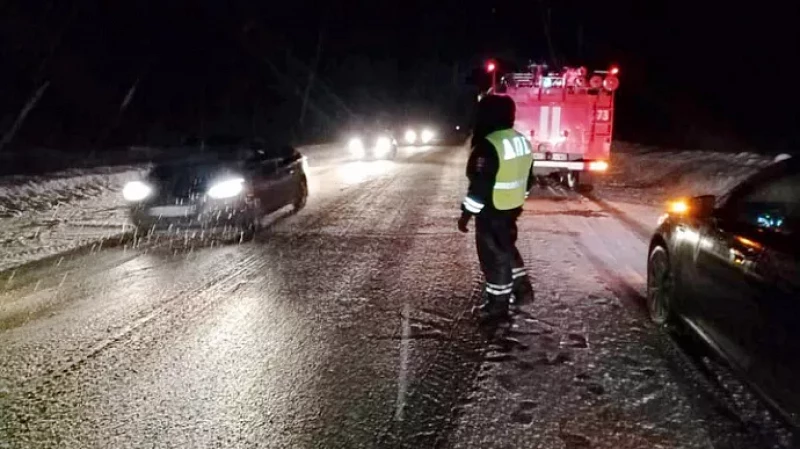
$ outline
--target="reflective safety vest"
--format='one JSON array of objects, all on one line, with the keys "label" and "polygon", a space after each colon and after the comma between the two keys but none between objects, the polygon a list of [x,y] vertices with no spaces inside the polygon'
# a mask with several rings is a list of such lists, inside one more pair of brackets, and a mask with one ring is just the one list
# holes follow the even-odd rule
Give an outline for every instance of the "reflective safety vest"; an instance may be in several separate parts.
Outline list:
[{"label": "reflective safety vest", "polygon": [[499,165],[493,190],[493,203],[496,210],[509,210],[521,207],[525,201],[527,182],[532,167],[531,144],[523,135],[512,129],[507,129],[490,133],[486,138],[494,147],[498,157]]}]

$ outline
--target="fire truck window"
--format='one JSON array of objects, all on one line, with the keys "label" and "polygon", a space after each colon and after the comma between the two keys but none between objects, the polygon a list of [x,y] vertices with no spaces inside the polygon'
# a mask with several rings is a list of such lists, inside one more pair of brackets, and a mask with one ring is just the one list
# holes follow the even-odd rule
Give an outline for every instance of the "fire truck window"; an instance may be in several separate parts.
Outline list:
[{"label": "fire truck window", "polygon": [[798,220],[800,220],[800,173],[792,173],[779,178],[763,183],[748,193],[733,201],[731,210],[736,220],[763,229],[785,234],[796,235],[798,230]]}]

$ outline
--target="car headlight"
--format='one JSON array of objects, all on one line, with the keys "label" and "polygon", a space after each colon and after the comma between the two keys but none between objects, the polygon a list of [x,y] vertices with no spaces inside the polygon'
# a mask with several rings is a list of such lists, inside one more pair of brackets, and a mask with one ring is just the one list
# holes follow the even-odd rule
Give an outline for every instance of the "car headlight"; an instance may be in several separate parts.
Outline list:
[{"label": "car headlight", "polygon": [[234,178],[214,183],[207,191],[208,196],[215,199],[220,199],[231,198],[241,194],[244,189],[244,178]]},{"label": "car headlight", "polygon": [[123,198],[127,201],[135,202],[144,200],[151,194],[153,189],[148,185],[141,181],[132,181],[127,183],[124,187],[122,192]]},{"label": "car headlight", "polygon": [[434,137],[434,133],[433,131],[429,129],[424,129],[421,134],[421,138],[422,142],[426,144],[432,141]]},{"label": "car headlight", "polygon": [[381,136],[376,141],[375,148],[375,152],[380,155],[386,154],[390,150],[392,145],[392,141],[389,137]]},{"label": "car headlight", "polygon": [[364,152],[364,146],[363,142],[360,138],[356,137],[349,140],[348,147],[349,151],[357,156],[362,156]]},{"label": "car headlight", "polygon": [[416,142],[417,138],[417,133],[413,130],[410,129],[405,132],[405,139],[406,143],[410,144],[414,144]]}]

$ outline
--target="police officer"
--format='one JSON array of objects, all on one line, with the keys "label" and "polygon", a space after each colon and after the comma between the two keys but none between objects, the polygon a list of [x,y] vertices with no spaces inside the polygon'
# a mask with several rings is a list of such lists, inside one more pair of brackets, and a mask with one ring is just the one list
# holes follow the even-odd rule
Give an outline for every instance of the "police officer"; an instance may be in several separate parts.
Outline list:
[{"label": "police officer", "polygon": [[475,216],[476,247],[482,270],[486,280],[482,309],[487,317],[507,316],[510,300],[519,303],[533,300],[533,290],[521,256],[516,247],[517,231],[516,221],[533,182],[531,171],[532,160],[530,143],[524,136],[513,129],[515,117],[515,103],[508,96],[487,95],[479,101],[472,143],[472,151],[466,168],[470,186],[462,204],[462,215],[458,222],[459,231],[467,233],[470,218]]}]

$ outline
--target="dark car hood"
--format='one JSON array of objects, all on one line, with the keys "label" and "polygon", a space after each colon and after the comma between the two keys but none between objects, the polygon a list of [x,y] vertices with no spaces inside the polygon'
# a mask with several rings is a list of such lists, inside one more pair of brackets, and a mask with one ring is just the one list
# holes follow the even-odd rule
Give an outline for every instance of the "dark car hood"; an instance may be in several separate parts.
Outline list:
[{"label": "dark car hood", "polygon": [[147,176],[147,180],[156,187],[158,197],[162,199],[173,198],[188,198],[205,193],[211,183],[220,178],[243,173],[244,163],[240,162],[185,162],[181,163],[165,164],[154,167]]}]

